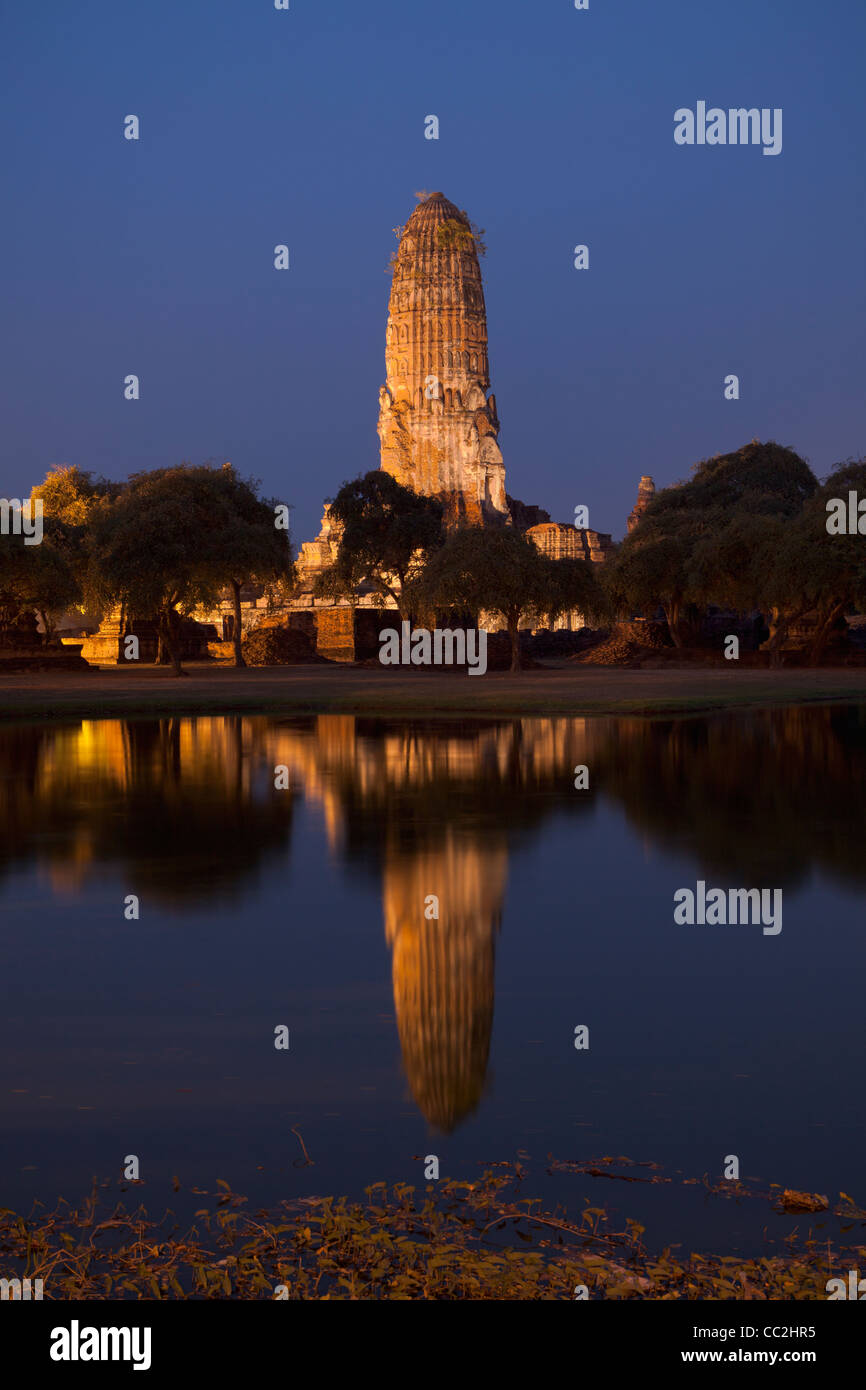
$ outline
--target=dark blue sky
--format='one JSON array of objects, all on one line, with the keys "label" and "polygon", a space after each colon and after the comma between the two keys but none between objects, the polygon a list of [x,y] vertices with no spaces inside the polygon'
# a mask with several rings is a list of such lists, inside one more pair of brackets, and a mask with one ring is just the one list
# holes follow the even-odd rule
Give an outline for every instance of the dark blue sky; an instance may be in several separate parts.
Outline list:
[{"label": "dark blue sky", "polygon": [[[864,421],[864,170],[866,7],[861,0],[595,1],[582,13],[568,0],[293,0],[286,14],[266,0],[84,0],[7,3],[0,18],[0,108],[3,154],[0,494],[23,496],[54,462],[69,462],[111,477],[180,461],[228,460],[295,507],[295,541],[315,534],[323,501],[349,476],[378,465],[377,392],[382,381],[391,230],[413,210],[415,189],[440,189],[485,228],[490,358],[509,492],[566,520],[585,502],[592,526],[621,535],[643,471],[662,485],[684,476],[693,462],[760,436],[796,447],[819,473],[866,448]],[[680,148],[672,140],[676,107],[708,105],[783,108],[783,153],[772,159],[754,147]],[[140,375],[142,400],[123,401],[123,376]],[[290,245],[291,270],[273,270],[273,246]],[[590,245],[590,271],[573,269],[574,244]],[[140,116],[141,140],[123,140],[123,116]],[[742,399],[723,400],[723,378],[738,373]],[[424,140],[424,117],[440,118],[440,141]]]}]

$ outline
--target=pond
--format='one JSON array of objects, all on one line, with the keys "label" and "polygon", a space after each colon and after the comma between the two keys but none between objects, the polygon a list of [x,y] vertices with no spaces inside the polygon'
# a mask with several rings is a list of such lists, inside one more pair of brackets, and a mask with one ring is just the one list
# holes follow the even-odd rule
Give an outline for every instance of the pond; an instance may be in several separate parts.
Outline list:
[{"label": "pond", "polygon": [[[526,1194],[640,1219],[652,1244],[751,1252],[795,1228],[839,1233],[833,1219],[776,1217],[766,1203],[713,1198],[690,1179],[719,1181],[733,1156],[743,1179],[866,1202],[866,1109],[863,1098],[866,707],[819,706],[673,719],[616,717],[459,720],[233,717],[93,721],[0,728],[0,970],[4,1000],[0,1039],[3,1206],[84,1196],[94,1176],[116,1179],[135,1154],[144,1186],[132,1191],[153,1210],[222,1179],[260,1205],[320,1193],[359,1194],[374,1181],[423,1183],[426,1160],[436,1155],[442,1177],[476,1178],[487,1164],[520,1158],[529,1172]],[[681,891],[765,889],[779,906],[778,929],[749,911],[687,923],[674,915]],[[548,1174],[549,1157],[574,1163],[622,1155],[674,1180],[656,1185]]]}]

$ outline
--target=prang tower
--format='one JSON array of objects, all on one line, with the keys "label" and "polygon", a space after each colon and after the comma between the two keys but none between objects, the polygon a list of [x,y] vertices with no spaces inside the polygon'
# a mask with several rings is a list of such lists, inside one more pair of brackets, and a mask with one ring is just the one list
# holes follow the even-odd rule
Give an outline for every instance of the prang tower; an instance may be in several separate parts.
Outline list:
[{"label": "prang tower", "polygon": [[490,396],[486,312],[476,238],[467,216],[437,191],[420,202],[402,230],[395,258],[386,337],[386,385],[381,388],[378,430],[381,447],[381,465],[401,483],[444,502],[448,523],[508,521],[503,458],[497,440],[499,426],[494,395]]}]

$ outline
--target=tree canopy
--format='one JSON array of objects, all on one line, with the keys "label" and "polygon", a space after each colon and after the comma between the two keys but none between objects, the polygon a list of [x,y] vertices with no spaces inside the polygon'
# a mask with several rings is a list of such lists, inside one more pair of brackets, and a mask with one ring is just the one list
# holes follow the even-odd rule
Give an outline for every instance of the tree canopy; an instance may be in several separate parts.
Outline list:
[{"label": "tree canopy", "polygon": [[433,551],[422,571],[407,588],[404,602],[412,609],[432,615],[440,611],[473,615],[476,619],[485,612],[502,617],[511,639],[511,671],[520,670],[519,627],[521,620],[533,617],[552,621],[563,612],[574,609],[593,616],[603,607],[603,597],[590,565],[580,560],[551,560],[542,555],[534,543],[511,527],[463,527],[452,533],[442,547]]},{"label": "tree canopy", "polygon": [[809,653],[813,662],[819,658],[834,625],[847,610],[866,608],[866,544],[860,532],[835,534],[828,529],[828,505],[837,499],[847,504],[849,491],[866,500],[866,458],[838,464],[820,488],[805,504],[799,516],[776,531],[763,557],[763,572],[760,590],[764,606],[772,613],[777,645],[791,624],[809,613],[817,619]]},{"label": "tree canopy", "polygon": [[650,612],[662,607],[675,645],[682,646],[690,631],[690,610],[711,604],[747,611],[761,606],[769,549],[817,490],[817,481],[806,463],[796,453],[775,443],[754,441],[739,450],[697,463],[689,480],[658,492],[605,569],[605,585],[615,608],[621,612]]},{"label": "tree canopy", "polygon": [[185,464],[134,475],[110,509],[100,511],[93,524],[87,592],[102,611],[120,603],[130,618],[155,619],[176,671],[180,675],[179,618],[199,606],[216,607],[224,589],[258,575],[275,575],[291,564],[287,532],[277,530],[272,505],[257,500],[254,483],[240,480],[230,465],[222,469]]},{"label": "tree canopy", "polygon": [[243,480],[228,462],[204,481],[203,486],[212,491],[211,542],[214,554],[215,573],[230,589],[234,610],[233,641],[236,666],[243,666],[241,620],[241,588],[246,583],[270,584],[288,580],[292,572],[292,557],[288,531],[276,525],[276,503],[272,500],[259,499],[257,495],[258,483],[253,479]]},{"label": "tree canopy", "polygon": [[27,545],[23,536],[0,533],[0,629],[13,630],[20,625],[26,614],[34,611],[41,618],[46,637],[51,638],[56,616],[80,601],[80,590],[76,579],[62,551],[53,541],[50,526],[46,526],[41,544]]},{"label": "tree canopy", "polygon": [[42,499],[44,515],[71,527],[82,527],[92,520],[97,512],[107,507],[123,492],[125,484],[111,482],[101,477],[94,480],[92,473],[81,470],[78,466],[56,465],[49,470],[44,481],[32,489],[31,499]]},{"label": "tree canopy", "polygon": [[391,598],[401,608],[401,595],[410,577],[419,569],[425,555],[441,545],[443,540],[443,507],[439,502],[403,486],[387,471],[379,468],[342,485],[330,507],[330,517],[340,533],[336,562],[317,579],[316,592],[321,596],[352,598],[359,585],[364,584],[384,598]]}]

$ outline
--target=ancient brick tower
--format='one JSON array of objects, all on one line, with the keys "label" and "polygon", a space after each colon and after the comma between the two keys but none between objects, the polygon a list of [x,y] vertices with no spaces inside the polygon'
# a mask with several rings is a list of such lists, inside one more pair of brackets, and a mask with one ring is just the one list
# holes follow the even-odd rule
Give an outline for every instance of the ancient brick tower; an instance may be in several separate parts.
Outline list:
[{"label": "ancient brick tower", "polygon": [[651,475],[642,475],[640,479],[637,499],[634,507],[628,518],[627,529],[629,533],[634,530],[655,495],[655,485]]},{"label": "ancient brick tower", "polygon": [[379,435],[381,446],[381,467],[417,492],[441,498],[450,523],[462,520],[478,523],[508,519],[504,464],[497,440],[499,426],[494,395],[490,395],[485,301],[475,237],[466,215],[437,191],[420,202],[403,228],[395,258],[386,337],[386,385],[380,389]]}]

